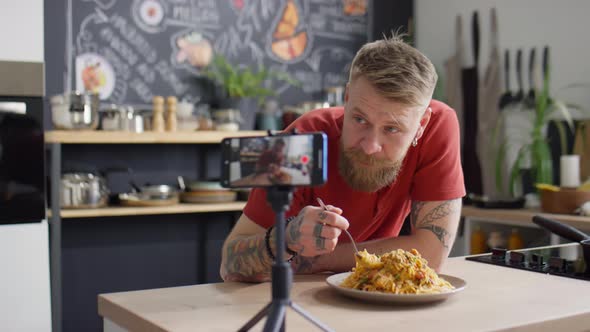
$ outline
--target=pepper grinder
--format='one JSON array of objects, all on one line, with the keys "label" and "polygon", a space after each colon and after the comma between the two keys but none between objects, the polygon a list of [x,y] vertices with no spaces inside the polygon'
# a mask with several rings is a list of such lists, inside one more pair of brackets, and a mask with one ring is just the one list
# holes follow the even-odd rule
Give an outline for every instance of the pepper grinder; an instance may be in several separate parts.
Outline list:
[{"label": "pepper grinder", "polygon": [[164,98],[160,96],[155,96],[153,99],[153,111],[152,130],[155,132],[163,132],[164,130],[164,115],[163,117],[164,109]]},{"label": "pepper grinder", "polygon": [[177,129],[177,113],[176,115],[177,107],[177,98],[173,96],[168,96],[166,101],[167,101],[166,125],[166,131],[176,131]]}]

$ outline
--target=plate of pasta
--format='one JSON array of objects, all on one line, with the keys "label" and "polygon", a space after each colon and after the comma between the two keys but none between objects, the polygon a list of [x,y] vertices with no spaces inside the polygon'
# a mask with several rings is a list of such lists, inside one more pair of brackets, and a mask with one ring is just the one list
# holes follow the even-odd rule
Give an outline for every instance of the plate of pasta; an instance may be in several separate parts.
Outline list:
[{"label": "plate of pasta", "polygon": [[437,273],[429,267],[427,261],[414,249],[407,251],[398,249],[382,255],[369,254],[366,250],[360,252],[355,256],[356,264],[352,271],[333,275],[326,279],[328,285],[343,295],[371,302],[390,303],[424,303],[442,301],[466,288],[466,281],[456,277]]}]

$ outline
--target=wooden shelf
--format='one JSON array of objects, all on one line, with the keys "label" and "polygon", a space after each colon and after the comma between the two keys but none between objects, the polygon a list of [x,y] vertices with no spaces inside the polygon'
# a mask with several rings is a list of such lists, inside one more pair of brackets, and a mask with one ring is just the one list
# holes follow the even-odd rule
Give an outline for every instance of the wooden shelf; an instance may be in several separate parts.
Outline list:
[{"label": "wooden shelf", "polygon": [[221,142],[223,138],[228,137],[260,136],[266,135],[266,131],[240,131],[236,132],[218,131],[203,131],[185,132],[181,131],[173,132],[152,132],[136,133],[120,131],[102,131],[98,130],[94,131],[90,130],[76,131],[57,130],[45,132],[45,143],[52,143],[75,144],[192,144],[216,144]]},{"label": "wooden shelf", "polygon": [[[237,211],[242,211],[245,206],[246,202],[242,201],[235,201],[237,202],[223,203],[201,204],[187,204],[183,203],[170,206],[159,207],[110,207],[91,209],[61,209],[61,218],[77,218],[100,217],[122,216],[141,215],[179,214],[194,213],[220,212]],[[48,218],[51,214],[51,210],[47,210]]]},{"label": "wooden shelf", "polygon": [[535,215],[542,215],[548,218],[556,220],[577,228],[586,229],[590,229],[590,217],[579,216],[575,215],[553,214],[545,213],[537,210],[523,209],[486,209],[469,206],[464,206],[462,209],[462,216],[464,217],[481,220],[486,220],[491,222],[495,222],[503,224],[508,224],[526,226],[536,226],[532,221],[532,217]]}]

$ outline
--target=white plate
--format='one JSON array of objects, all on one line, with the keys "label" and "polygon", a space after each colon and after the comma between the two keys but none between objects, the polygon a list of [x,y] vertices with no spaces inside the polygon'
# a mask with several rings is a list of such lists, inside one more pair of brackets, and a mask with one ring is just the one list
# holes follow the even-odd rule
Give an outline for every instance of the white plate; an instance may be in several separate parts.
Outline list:
[{"label": "white plate", "polygon": [[442,274],[438,275],[453,285],[455,289],[443,293],[425,294],[396,294],[377,292],[371,292],[348,288],[340,286],[344,279],[349,276],[352,272],[346,272],[344,273],[336,274],[331,276],[326,279],[328,285],[340,293],[346,296],[371,302],[388,303],[396,303],[401,304],[406,303],[413,304],[433,302],[444,300],[453,295],[463,290],[466,286],[466,282],[459,278]]}]

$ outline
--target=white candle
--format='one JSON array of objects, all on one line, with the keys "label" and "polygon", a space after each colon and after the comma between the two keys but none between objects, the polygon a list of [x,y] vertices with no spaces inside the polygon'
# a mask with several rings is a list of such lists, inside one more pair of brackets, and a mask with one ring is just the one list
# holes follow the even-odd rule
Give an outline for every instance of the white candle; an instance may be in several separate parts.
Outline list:
[{"label": "white candle", "polygon": [[580,184],[580,155],[562,155],[560,158],[560,186],[566,188],[577,188]]}]

